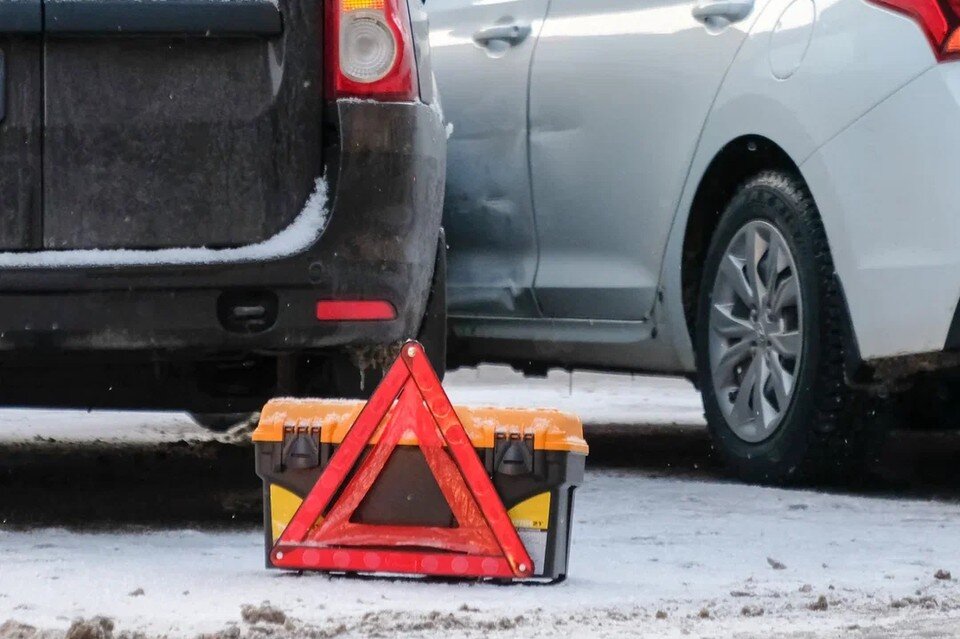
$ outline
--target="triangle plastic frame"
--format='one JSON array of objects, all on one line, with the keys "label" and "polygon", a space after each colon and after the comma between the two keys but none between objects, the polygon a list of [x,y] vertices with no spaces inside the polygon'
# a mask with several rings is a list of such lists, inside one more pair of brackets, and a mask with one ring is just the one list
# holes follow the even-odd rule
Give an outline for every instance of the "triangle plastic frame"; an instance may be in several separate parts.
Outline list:
[{"label": "triangle plastic frame", "polygon": [[[346,572],[374,572],[461,577],[500,578],[530,578],[534,573],[534,565],[420,343],[408,342],[350,429],[317,482],[286,527],[269,555],[272,564],[280,568]],[[349,520],[380,475],[402,437],[412,432],[458,524],[450,528],[359,524]],[[386,422],[374,449],[361,461],[365,449],[386,417]]]}]

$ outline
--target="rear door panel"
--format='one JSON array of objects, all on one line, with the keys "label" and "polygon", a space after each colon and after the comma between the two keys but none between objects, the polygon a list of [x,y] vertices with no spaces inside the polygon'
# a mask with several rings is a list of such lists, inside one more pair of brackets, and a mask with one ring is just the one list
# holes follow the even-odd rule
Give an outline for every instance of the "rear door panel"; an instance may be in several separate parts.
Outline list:
[{"label": "rear door panel", "polygon": [[[448,255],[448,301],[452,314],[522,317],[539,315],[532,292],[538,257],[528,169],[527,126],[527,93],[530,65],[538,32],[548,5],[547,0],[428,0],[426,7],[430,14],[433,61],[441,99],[453,130],[448,143],[448,168],[444,223],[450,248]],[[491,41],[484,45],[475,38],[485,30],[512,25],[526,31],[526,37],[513,42]]]},{"label": "rear door panel", "polygon": [[46,1],[47,37],[44,50],[45,100],[43,245],[48,249],[146,248],[241,245],[260,241],[282,230],[297,216],[319,172],[322,111],[319,14],[313,1],[290,0],[282,5],[296,17],[282,26],[279,11],[270,1],[96,0]]},{"label": "rear door panel", "polygon": [[0,250],[18,250],[35,248],[40,245],[42,105],[41,45],[42,18],[40,0],[0,0],[0,81],[0,193]]},{"label": "rear door panel", "polygon": [[689,165],[705,120],[725,73],[750,27],[747,20],[711,33],[693,17],[694,0],[552,0],[535,57],[530,90],[530,137],[532,181],[541,254],[535,292],[545,315],[552,317],[641,321],[647,317],[655,301],[663,252]]}]

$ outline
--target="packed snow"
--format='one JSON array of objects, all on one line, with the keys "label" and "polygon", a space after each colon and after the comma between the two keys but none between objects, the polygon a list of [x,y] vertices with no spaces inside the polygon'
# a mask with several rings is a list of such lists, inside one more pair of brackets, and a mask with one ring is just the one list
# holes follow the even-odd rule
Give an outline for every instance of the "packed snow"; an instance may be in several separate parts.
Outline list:
[{"label": "packed snow", "polygon": [[[592,471],[578,497],[570,580],[558,586],[508,588],[481,584],[450,584],[285,575],[263,569],[263,537],[259,531],[216,533],[188,531],[83,535],[54,530],[0,533],[0,617],[48,628],[62,627],[75,617],[109,616],[124,630],[183,637],[218,630],[239,619],[240,606],[268,600],[299,622],[322,628],[357,624],[370,612],[397,612],[411,617],[458,613],[462,607],[479,610],[488,620],[533,615],[549,628],[562,619],[571,630],[597,628],[621,615],[635,615],[636,628],[654,633],[685,628],[719,634],[723,627],[759,631],[773,624],[825,631],[924,612],[924,602],[960,604],[957,582],[935,579],[936,571],[960,558],[960,539],[953,526],[960,514],[958,505],[869,499],[650,478],[634,472]],[[826,611],[809,610],[822,596],[826,598]],[[665,612],[667,619],[655,624],[657,611]],[[742,612],[754,606],[757,618]],[[524,627],[525,636],[537,629]],[[704,609],[711,619],[699,618]],[[129,596],[141,588],[143,596]]]},{"label": "packed snow", "polygon": [[[63,632],[78,618],[110,617],[117,630],[149,636],[192,637],[204,632],[227,636],[363,637],[368,636],[458,637],[463,636],[707,637],[894,636],[957,636],[960,625],[960,537],[956,533],[960,505],[951,501],[882,498],[753,487],[726,481],[678,478],[636,469],[591,468],[577,496],[570,577],[561,585],[528,587],[282,574],[264,569],[261,531],[140,530],[82,534],[57,529],[11,530],[0,527],[0,619]],[[501,367],[452,373],[446,384],[455,403],[545,406],[580,412],[591,431],[592,425],[640,425],[660,422],[665,430],[702,428],[699,398],[688,383],[678,380],[610,375],[553,373],[544,380],[525,380]],[[65,424],[74,423],[76,440],[157,441],[209,437],[180,415],[8,411],[0,414],[0,430],[6,439],[71,436]],[[23,627],[8,625],[8,636]]]},{"label": "packed snow", "polygon": [[[547,378],[523,378],[506,367],[487,366],[456,371],[448,374],[446,387],[451,400],[458,404],[509,407],[537,406],[554,408],[578,414],[585,422],[594,425],[639,425],[648,424],[694,426],[703,426],[703,411],[699,396],[688,382],[681,379],[577,372],[552,371]],[[210,437],[208,433],[183,415],[169,413],[8,409],[0,411],[0,437],[4,441],[31,441],[40,435],[60,441],[170,442]]]}]

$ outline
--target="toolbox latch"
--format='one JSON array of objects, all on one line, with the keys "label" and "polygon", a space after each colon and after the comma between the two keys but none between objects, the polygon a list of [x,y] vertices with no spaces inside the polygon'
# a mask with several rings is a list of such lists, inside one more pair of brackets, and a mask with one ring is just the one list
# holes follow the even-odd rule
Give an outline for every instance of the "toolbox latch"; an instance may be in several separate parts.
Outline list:
[{"label": "toolbox latch", "polygon": [[284,428],[283,465],[290,469],[306,469],[318,467],[320,463],[320,440],[319,433],[316,429],[304,428]]},{"label": "toolbox latch", "polygon": [[494,469],[496,473],[511,476],[527,474],[532,474],[534,470],[534,436],[530,434],[523,435],[516,433],[497,432],[495,436],[494,457]]}]

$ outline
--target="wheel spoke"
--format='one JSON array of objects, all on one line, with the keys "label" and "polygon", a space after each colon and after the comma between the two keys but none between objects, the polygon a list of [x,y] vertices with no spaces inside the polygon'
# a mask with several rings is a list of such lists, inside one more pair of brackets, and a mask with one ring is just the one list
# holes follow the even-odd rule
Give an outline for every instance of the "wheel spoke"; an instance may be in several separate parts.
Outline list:
[{"label": "wheel spoke", "polygon": [[732,304],[716,304],[712,307],[711,314],[711,325],[716,333],[728,339],[744,338],[753,335],[754,331],[754,327],[746,320],[732,316]]},{"label": "wheel spoke", "polygon": [[794,358],[798,355],[801,343],[801,337],[799,331],[783,331],[769,334],[769,338],[770,342],[778,353],[786,357]]},{"label": "wheel spoke", "polygon": [[785,309],[797,305],[799,297],[799,291],[796,278],[793,274],[783,280],[777,287],[772,297],[771,304],[772,310],[776,313],[780,314]]},{"label": "wheel spoke", "polygon": [[732,288],[735,293],[747,307],[757,304],[754,293],[750,286],[744,273],[744,261],[731,254],[727,254],[721,262],[720,271]]},{"label": "wheel spoke", "polygon": [[773,291],[777,284],[777,278],[783,267],[782,263],[784,256],[784,251],[780,240],[773,234],[768,245],[766,258],[764,264],[763,282],[767,291]]},{"label": "wheel spoke", "polygon": [[753,387],[753,409],[756,417],[757,425],[765,430],[768,428],[769,424],[776,416],[771,406],[769,407],[764,396],[764,391],[769,374],[769,369],[767,365],[766,360],[762,353],[758,353],[755,357],[755,361],[757,366],[757,373],[756,380]]},{"label": "wheel spoke", "polygon": [[754,298],[754,306],[759,307],[765,300],[766,292],[759,271],[759,264],[766,250],[767,244],[760,235],[759,230],[755,227],[751,227],[746,238],[746,246],[747,258],[746,262],[747,278],[748,283],[753,292]]},{"label": "wheel spoke", "polygon": [[745,340],[732,345],[725,350],[718,360],[714,369],[714,377],[716,385],[719,387],[728,385],[734,378],[733,373],[737,365],[741,363],[750,355],[752,345],[749,341]]},{"label": "wheel spoke", "polygon": [[768,353],[768,364],[770,381],[778,404],[777,408],[781,413],[785,410],[789,402],[789,398],[792,391],[793,382],[793,378],[784,368],[777,354],[773,353]]},{"label": "wheel spoke", "polygon": [[754,357],[744,375],[739,388],[737,397],[733,405],[731,415],[732,420],[739,426],[743,426],[755,421],[756,416],[750,406],[750,401],[754,392],[754,388],[759,384],[759,367],[760,357]]}]

